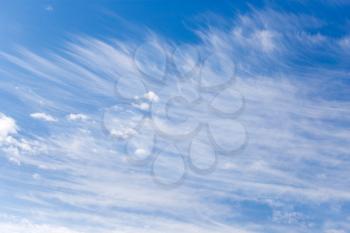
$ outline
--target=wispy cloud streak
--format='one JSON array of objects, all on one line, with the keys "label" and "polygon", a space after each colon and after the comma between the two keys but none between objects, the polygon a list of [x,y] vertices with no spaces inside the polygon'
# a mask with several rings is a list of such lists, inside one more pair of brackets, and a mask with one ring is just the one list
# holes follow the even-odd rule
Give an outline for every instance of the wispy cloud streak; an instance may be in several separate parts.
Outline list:
[{"label": "wispy cloud streak", "polygon": [[[14,171],[12,165],[5,165],[0,178],[6,188],[9,182],[16,182],[18,189],[10,189],[12,205],[0,208],[5,213],[17,213],[32,222],[11,223],[7,220],[0,224],[0,228],[13,232],[23,232],[24,228],[37,232],[167,232],[297,232],[331,232],[340,227],[346,231],[350,227],[344,224],[349,215],[349,210],[332,208],[333,214],[341,216],[337,223],[323,210],[318,216],[311,212],[335,205],[345,206],[350,200],[349,178],[350,104],[349,100],[339,100],[337,96],[318,93],[330,79],[341,79],[345,72],[341,66],[318,68],[322,64],[316,64],[311,68],[301,61],[311,56],[320,43],[328,52],[335,51],[335,59],[341,63],[343,55],[337,48],[346,44],[346,37],[334,44],[335,39],[320,34],[310,35],[308,28],[322,28],[322,20],[307,16],[279,13],[271,10],[261,11],[254,10],[249,14],[239,16],[229,30],[211,27],[197,32],[201,42],[177,47],[187,57],[172,63],[165,63],[176,51],[174,44],[162,40],[155,35],[145,38],[141,47],[127,41],[104,41],[89,37],[78,37],[68,43],[61,53],[39,55],[25,49],[20,49],[14,53],[0,53],[1,58],[12,65],[1,67],[5,74],[0,90],[8,90],[8,86],[19,86],[8,96],[23,103],[23,111],[13,110],[14,117],[22,128],[20,132],[5,115],[1,115],[0,137],[7,137],[11,133],[17,135],[14,143],[1,148],[7,159],[13,150],[22,169]],[[220,74],[228,75],[234,67],[236,74],[232,88],[240,92],[244,98],[244,109],[236,120],[246,128],[249,143],[240,153],[219,154],[216,168],[213,173],[204,175],[189,172],[182,185],[172,190],[165,189],[152,180],[150,163],[129,163],[128,148],[115,137],[125,138],[140,134],[141,139],[133,144],[132,151],[147,153],[149,141],[156,133],[152,127],[149,111],[172,96],[183,95],[188,101],[197,93],[192,83],[210,84],[222,81]],[[173,124],[181,123],[182,117],[187,116],[198,121],[212,124],[212,134],[220,146],[227,148],[240,139],[233,122],[205,114],[210,106],[197,106],[196,111],[190,111],[188,105],[175,102]],[[160,165],[160,176],[170,180],[181,167],[171,161],[176,152],[165,150],[164,160]],[[236,107],[238,96],[224,91],[223,97],[213,106],[224,112]],[[42,125],[37,134],[26,132],[28,116],[56,123]],[[202,154],[203,166],[211,160],[206,141],[199,138],[198,149]],[[230,69],[219,70],[205,63],[213,53]],[[115,111],[126,106],[131,100],[129,115]],[[46,221],[65,226],[61,228],[39,224]],[[124,93],[116,85],[122,82],[130,88]],[[200,97],[209,101],[214,98],[209,92]],[[114,131],[106,125],[106,112],[113,127]],[[348,84],[342,83],[333,88],[348,89]],[[20,147],[19,142],[28,143],[28,148]],[[23,205],[30,205],[30,211],[24,210]],[[148,87],[144,87],[140,80],[146,80]],[[33,179],[33,174],[40,174],[40,178]],[[181,73],[176,67],[189,71]],[[142,118],[143,128],[138,125]],[[45,111],[55,116],[45,115]]]}]

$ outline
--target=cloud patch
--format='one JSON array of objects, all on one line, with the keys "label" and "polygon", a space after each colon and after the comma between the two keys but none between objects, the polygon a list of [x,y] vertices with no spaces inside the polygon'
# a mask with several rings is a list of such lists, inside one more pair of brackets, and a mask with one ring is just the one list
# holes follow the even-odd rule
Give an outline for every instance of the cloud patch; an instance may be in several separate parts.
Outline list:
[{"label": "cloud patch", "polygon": [[159,101],[159,97],[155,92],[151,91],[148,92],[144,94],[144,98],[152,102],[157,102]]},{"label": "cloud patch", "polygon": [[67,120],[72,121],[86,121],[90,119],[87,115],[83,114],[76,114],[72,113],[66,116],[66,118]]},{"label": "cloud patch", "polygon": [[0,142],[5,140],[9,135],[16,134],[18,129],[18,125],[17,127],[15,120],[13,118],[9,117],[2,113],[0,113]]},{"label": "cloud patch", "polygon": [[31,113],[30,116],[31,117],[34,119],[40,120],[48,122],[57,122],[58,120],[54,117],[50,115],[45,113],[38,112],[36,113]]}]

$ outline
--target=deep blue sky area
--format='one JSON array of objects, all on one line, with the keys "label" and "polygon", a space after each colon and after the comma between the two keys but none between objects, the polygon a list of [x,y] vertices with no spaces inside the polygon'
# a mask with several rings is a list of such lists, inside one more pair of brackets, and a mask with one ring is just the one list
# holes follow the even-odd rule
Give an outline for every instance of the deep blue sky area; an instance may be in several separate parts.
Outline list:
[{"label": "deep blue sky area", "polygon": [[340,6],[337,2],[317,1],[281,1],[277,2],[271,1],[231,1],[227,0],[217,1],[201,1],[197,0],[189,1],[163,1],[159,0],[117,1],[104,0],[100,1],[70,1],[66,0],[58,1],[37,1],[27,2],[18,0],[10,1],[2,0],[0,10],[0,28],[1,32],[0,45],[2,49],[7,49],[11,45],[18,43],[35,47],[52,46],[70,33],[82,33],[99,35],[106,37],[109,33],[120,37],[125,28],[125,22],[136,25],[142,25],[143,29],[148,28],[166,37],[170,37],[174,40],[192,42],[198,40],[191,30],[198,24],[198,17],[208,13],[225,18],[232,18],[239,13],[244,13],[252,9],[258,10],[265,7],[286,12],[298,14],[305,14],[323,19],[326,23],[319,31],[314,31],[314,33],[320,32],[327,35],[338,36],[343,36],[350,27],[349,17],[350,5],[344,4]]},{"label": "deep blue sky area", "polygon": [[[38,47],[55,44],[60,39],[64,39],[64,35],[70,33],[81,33],[92,34],[103,36],[110,34],[121,35],[125,29],[125,22],[136,25],[142,25],[143,29],[148,28],[161,34],[167,37],[183,41],[196,41],[196,37],[191,31],[191,27],[198,16],[208,13],[216,14],[225,17],[233,17],[234,13],[238,11],[243,12],[247,10],[249,6],[247,3],[238,1],[170,1],[153,0],[141,1],[65,1],[36,1],[26,4],[22,1],[14,0],[16,1],[2,1],[0,11],[0,27],[2,34],[0,38],[2,48],[6,48],[10,44],[18,43]],[[254,7],[258,7],[262,5],[261,3],[254,3]],[[54,10],[48,10],[51,6]]]}]

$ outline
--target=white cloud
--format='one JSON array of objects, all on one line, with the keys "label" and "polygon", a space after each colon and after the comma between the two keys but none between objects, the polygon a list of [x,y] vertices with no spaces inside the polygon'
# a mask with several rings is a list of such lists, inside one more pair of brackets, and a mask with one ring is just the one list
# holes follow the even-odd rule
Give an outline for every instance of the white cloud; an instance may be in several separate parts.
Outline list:
[{"label": "white cloud", "polygon": [[12,134],[16,134],[18,129],[18,128],[14,119],[5,115],[6,114],[0,113],[0,142],[5,140],[8,136]]},{"label": "white cloud", "polygon": [[270,53],[278,49],[279,49],[278,44],[277,36],[278,34],[271,29],[261,29],[254,27],[256,26],[251,25],[251,28],[252,32],[246,32],[247,28],[243,26],[239,26],[235,28],[232,30],[233,40],[234,40],[241,45],[242,49],[254,49],[258,51],[261,51],[265,53]]},{"label": "white cloud", "polygon": [[276,47],[274,39],[275,36],[273,32],[266,30],[260,30],[255,33],[253,40],[259,42],[262,50],[266,52],[270,52],[274,50]]},{"label": "white cloud", "polygon": [[137,148],[135,151],[135,155],[142,156],[144,156],[148,154],[148,153],[145,149],[141,148]]},{"label": "white cloud", "polygon": [[90,118],[86,115],[82,114],[74,114],[72,113],[66,116],[66,118],[70,121],[85,121],[89,119]]},{"label": "white cloud", "polygon": [[157,102],[159,101],[159,97],[155,92],[151,91],[148,92],[144,94],[144,98],[145,98],[150,101]]},{"label": "white cloud", "polygon": [[123,139],[124,140],[130,138],[130,137],[135,135],[137,132],[137,131],[131,128],[121,128],[123,129],[115,130],[117,129],[112,129],[110,132],[111,135],[119,139]]},{"label": "white cloud", "polygon": [[49,122],[57,122],[58,120],[52,116],[48,114],[44,113],[41,113],[37,112],[39,113],[34,113],[30,114],[31,117],[35,119],[41,120]]},{"label": "white cloud", "polygon": [[31,154],[40,152],[39,146],[40,147],[38,142],[34,140],[28,140],[24,138],[20,135],[18,127],[14,119],[5,115],[2,113],[0,113],[0,149],[8,159],[10,161],[18,165],[20,165],[23,158],[22,155],[27,154]]},{"label": "white cloud", "polygon": [[142,103],[136,104],[138,103],[134,103],[131,105],[138,109],[146,111],[150,109],[150,105],[147,103]]}]

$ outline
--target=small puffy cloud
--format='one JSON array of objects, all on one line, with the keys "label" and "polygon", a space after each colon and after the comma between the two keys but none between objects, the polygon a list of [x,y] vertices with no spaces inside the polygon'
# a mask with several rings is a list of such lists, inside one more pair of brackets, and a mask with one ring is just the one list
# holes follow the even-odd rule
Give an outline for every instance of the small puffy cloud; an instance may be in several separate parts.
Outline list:
[{"label": "small puffy cloud", "polygon": [[140,156],[144,156],[148,154],[146,150],[142,148],[139,148],[135,150],[135,155]]},{"label": "small puffy cloud", "polygon": [[21,159],[22,155],[27,154],[31,154],[36,153],[42,150],[43,149],[39,143],[35,141],[25,139],[20,137],[20,135],[11,135],[11,133],[9,133],[9,134],[1,139],[0,140],[0,150],[5,154],[9,161],[15,164],[20,165],[21,165]]},{"label": "small puffy cloud", "polygon": [[35,119],[41,120],[49,122],[56,122],[57,120],[57,119],[50,115],[45,113],[33,113],[29,115],[31,116],[31,117]]},{"label": "small puffy cloud", "polygon": [[82,114],[74,114],[72,113],[66,116],[66,118],[67,120],[72,121],[85,121],[89,119],[90,118],[86,115]]},{"label": "small puffy cloud", "polygon": [[8,136],[12,134],[16,134],[18,129],[18,128],[14,119],[5,115],[6,114],[0,113],[0,142],[5,140]]},{"label": "small puffy cloud", "polygon": [[144,98],[150,101],[154,102],[158,102],[159,100],[159,96],[155,93],[153,91],[149,91],[149,92],[144,94]]},{"label": "small puffy cloud", "polygon": [[112,129],[110,132],[111,135],[119,139],[120,139],[124,140],[129,138],[129,137],[133,136],[137,133],[134,129],[130,128],[123,128],[119,130]]},{"label": "small puffy cloud", "polygon": [[150,106],[148,103],[143,103],[137,104],[133,103],[132,105],[136,108],[138,108],[138,109],[146,111],[149,110]]},{"label": "small puffy cloud", "polygon": [[22,153],[29,153],[33,152],[33,148],[30,142],[27,140],[20,138],[19,140],[17,137],[18,128],[14,119],[5,115],[6,114],[0,113],[0,150],[5,153],[5,154],[9,160],[10,161],[20,166],[21,162],[21,161],[20,157]]}]

